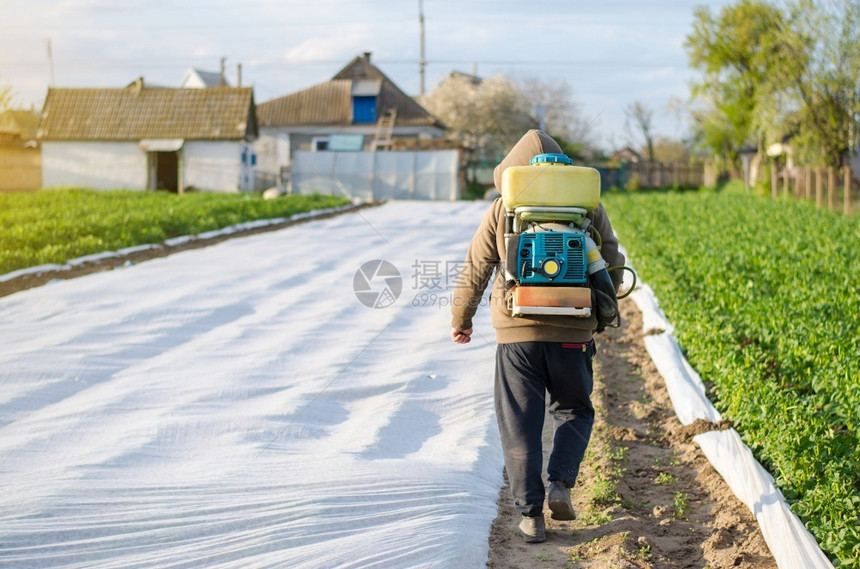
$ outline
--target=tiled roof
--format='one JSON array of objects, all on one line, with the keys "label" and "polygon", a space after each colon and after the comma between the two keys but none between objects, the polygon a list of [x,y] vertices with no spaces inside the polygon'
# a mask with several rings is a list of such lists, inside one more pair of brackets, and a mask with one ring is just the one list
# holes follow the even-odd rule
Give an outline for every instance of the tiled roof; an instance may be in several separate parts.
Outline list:
[{"label": "tiled roof", "polygon": [[252,88],[222,87],[195,89],[145,88],[141,82],[123,89],[107,88],[74,88],[48,89],[38,136],[43,140],[134,141],[145,139],[228,140],[253,139],[257,134]]},{"label": "tiled roof", "polygon": [[358,56],[326,83],[322,83],[301,91],[262,103],[257,106],[257,114],[260,126],[296,126],[300,125],[345,126],[351,125],[353,84],[357,85],[360,91],[366,90],[371,82],[381,82],[377,111],[380,116],[387,110],[393,108],[397,109],[396,126],[435,126],[443,129],[442,124],[417,102],[402,91],[369,61],[368,56]]}]

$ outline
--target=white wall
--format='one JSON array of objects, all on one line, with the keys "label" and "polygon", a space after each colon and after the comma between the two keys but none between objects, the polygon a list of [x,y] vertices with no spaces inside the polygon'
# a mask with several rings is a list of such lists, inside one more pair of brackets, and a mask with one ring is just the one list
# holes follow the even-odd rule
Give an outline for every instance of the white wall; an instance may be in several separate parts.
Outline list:
[{"label": "white wall", "polygon": [[192,186],[200,191],[225,192],[236,192],[240,190],[240,181],[243,175],[247,176],[247,172],[243,170],[241,160],[243,144],[235,141],[214,142],[206,141],[186,141],[182,150],[182,172],[184,187]]},{"label": "white wall", "polygon": [[79,186],[95,189],[145,189],[147,181],[147,158],[136,142],[78,142],[44,141],[42,145],[42,187]]},{"label": "white wall", "polygon": [[[47,141],[42,143],[43,187],[70,186],[80,186],[95,189],[126,189],[147,190],[148,176],[147,153],[139,147],[139,142],[57,142]],[[251,153],[250,145],[236,141],[186,141],[182,149],[182,182],[184,187],[193,186],[200,191],[225,192],[234,192],[253,189],[253,167],[250,163],[242,164],[242,150],[247,146],[249,157]]]},{"label": "white wall", "polygon": [[[325,137],[335,134],[364,134],[366,147],[370,144],[376,132],[376,124],[365,124],[361,125],[346,126],[264,127],[260,127],[260,137],[252,144],[258,157],[257,176],[259,180],[277,180],[282,167],[291,167],[296,152],[307,150],[308,142],[315,137]],[[444,134],[442,130],[433,126],[397,126],[393,132],[393,137],[430,138],[441,138]]]},{"label": "white wall", "polygon": [[288,135],[262,135],[255,141],[252,146],[257,158],[255,173],[258,180],[256,190],[264,190],[279,184],[279,176],[281,167],[290,165],[290,144]]},{"label": "white wall", "polygon": [[457,200],[460,194],[459,179],[459,152],[455,150],[437,151],[353,152],[295,152],[292,172],[292,192],[299,194],[318,193],[345,196],[366,200],[399,199],[444,200]]}]

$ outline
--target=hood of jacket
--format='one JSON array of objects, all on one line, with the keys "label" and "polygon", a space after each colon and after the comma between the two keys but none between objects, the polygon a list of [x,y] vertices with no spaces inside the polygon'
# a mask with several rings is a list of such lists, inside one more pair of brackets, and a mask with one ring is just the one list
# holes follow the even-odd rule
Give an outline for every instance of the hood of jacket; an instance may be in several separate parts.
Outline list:
[{"label": "hood of jacket", "polygon": [[502,174],[505,169],[512,166],[526,166],[535,155],[545,153],[563,153],[557,142],[544,132],[536,129],[532,129],[525,133],[500,163],[494,168],[494,181],[496,189],[501,191],[501,184]]}]

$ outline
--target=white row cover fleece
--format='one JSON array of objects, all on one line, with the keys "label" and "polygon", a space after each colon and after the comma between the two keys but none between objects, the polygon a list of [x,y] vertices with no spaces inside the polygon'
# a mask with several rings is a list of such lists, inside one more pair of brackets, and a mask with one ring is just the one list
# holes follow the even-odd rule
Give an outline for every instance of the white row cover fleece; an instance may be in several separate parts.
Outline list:
[{"label": "white row cover fleece", "polygon": [[[81,568],[429,567],[484,568],[502,480],[502,457],[493,410],[492,389],[495,346],[487,309],[481,311],[472,343],[463,347],[450,341],[448,273],[462,258],[487,202],[396,202],[247,237],[0,297],[0,567]],[[354,294],[356,272],[365,261],[386,260],[396,267],[402,277],[400,295],[390,307],[368,308]],[[370,279],[381,290],[393,283]]]}]

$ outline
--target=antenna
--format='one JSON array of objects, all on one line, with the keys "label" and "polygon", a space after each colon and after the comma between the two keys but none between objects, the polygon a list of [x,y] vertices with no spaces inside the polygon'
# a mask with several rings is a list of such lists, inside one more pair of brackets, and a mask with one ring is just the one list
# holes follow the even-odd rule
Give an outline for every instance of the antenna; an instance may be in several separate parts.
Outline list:
[{"label": "antenna", "polygon": [[426,65],[425,52],[425,30],[423,8],[423,0],[419,0],[419,13],[420,35],[420,58],[419,62],[420,78],[420,95],[425,95],[425,69]]}]

